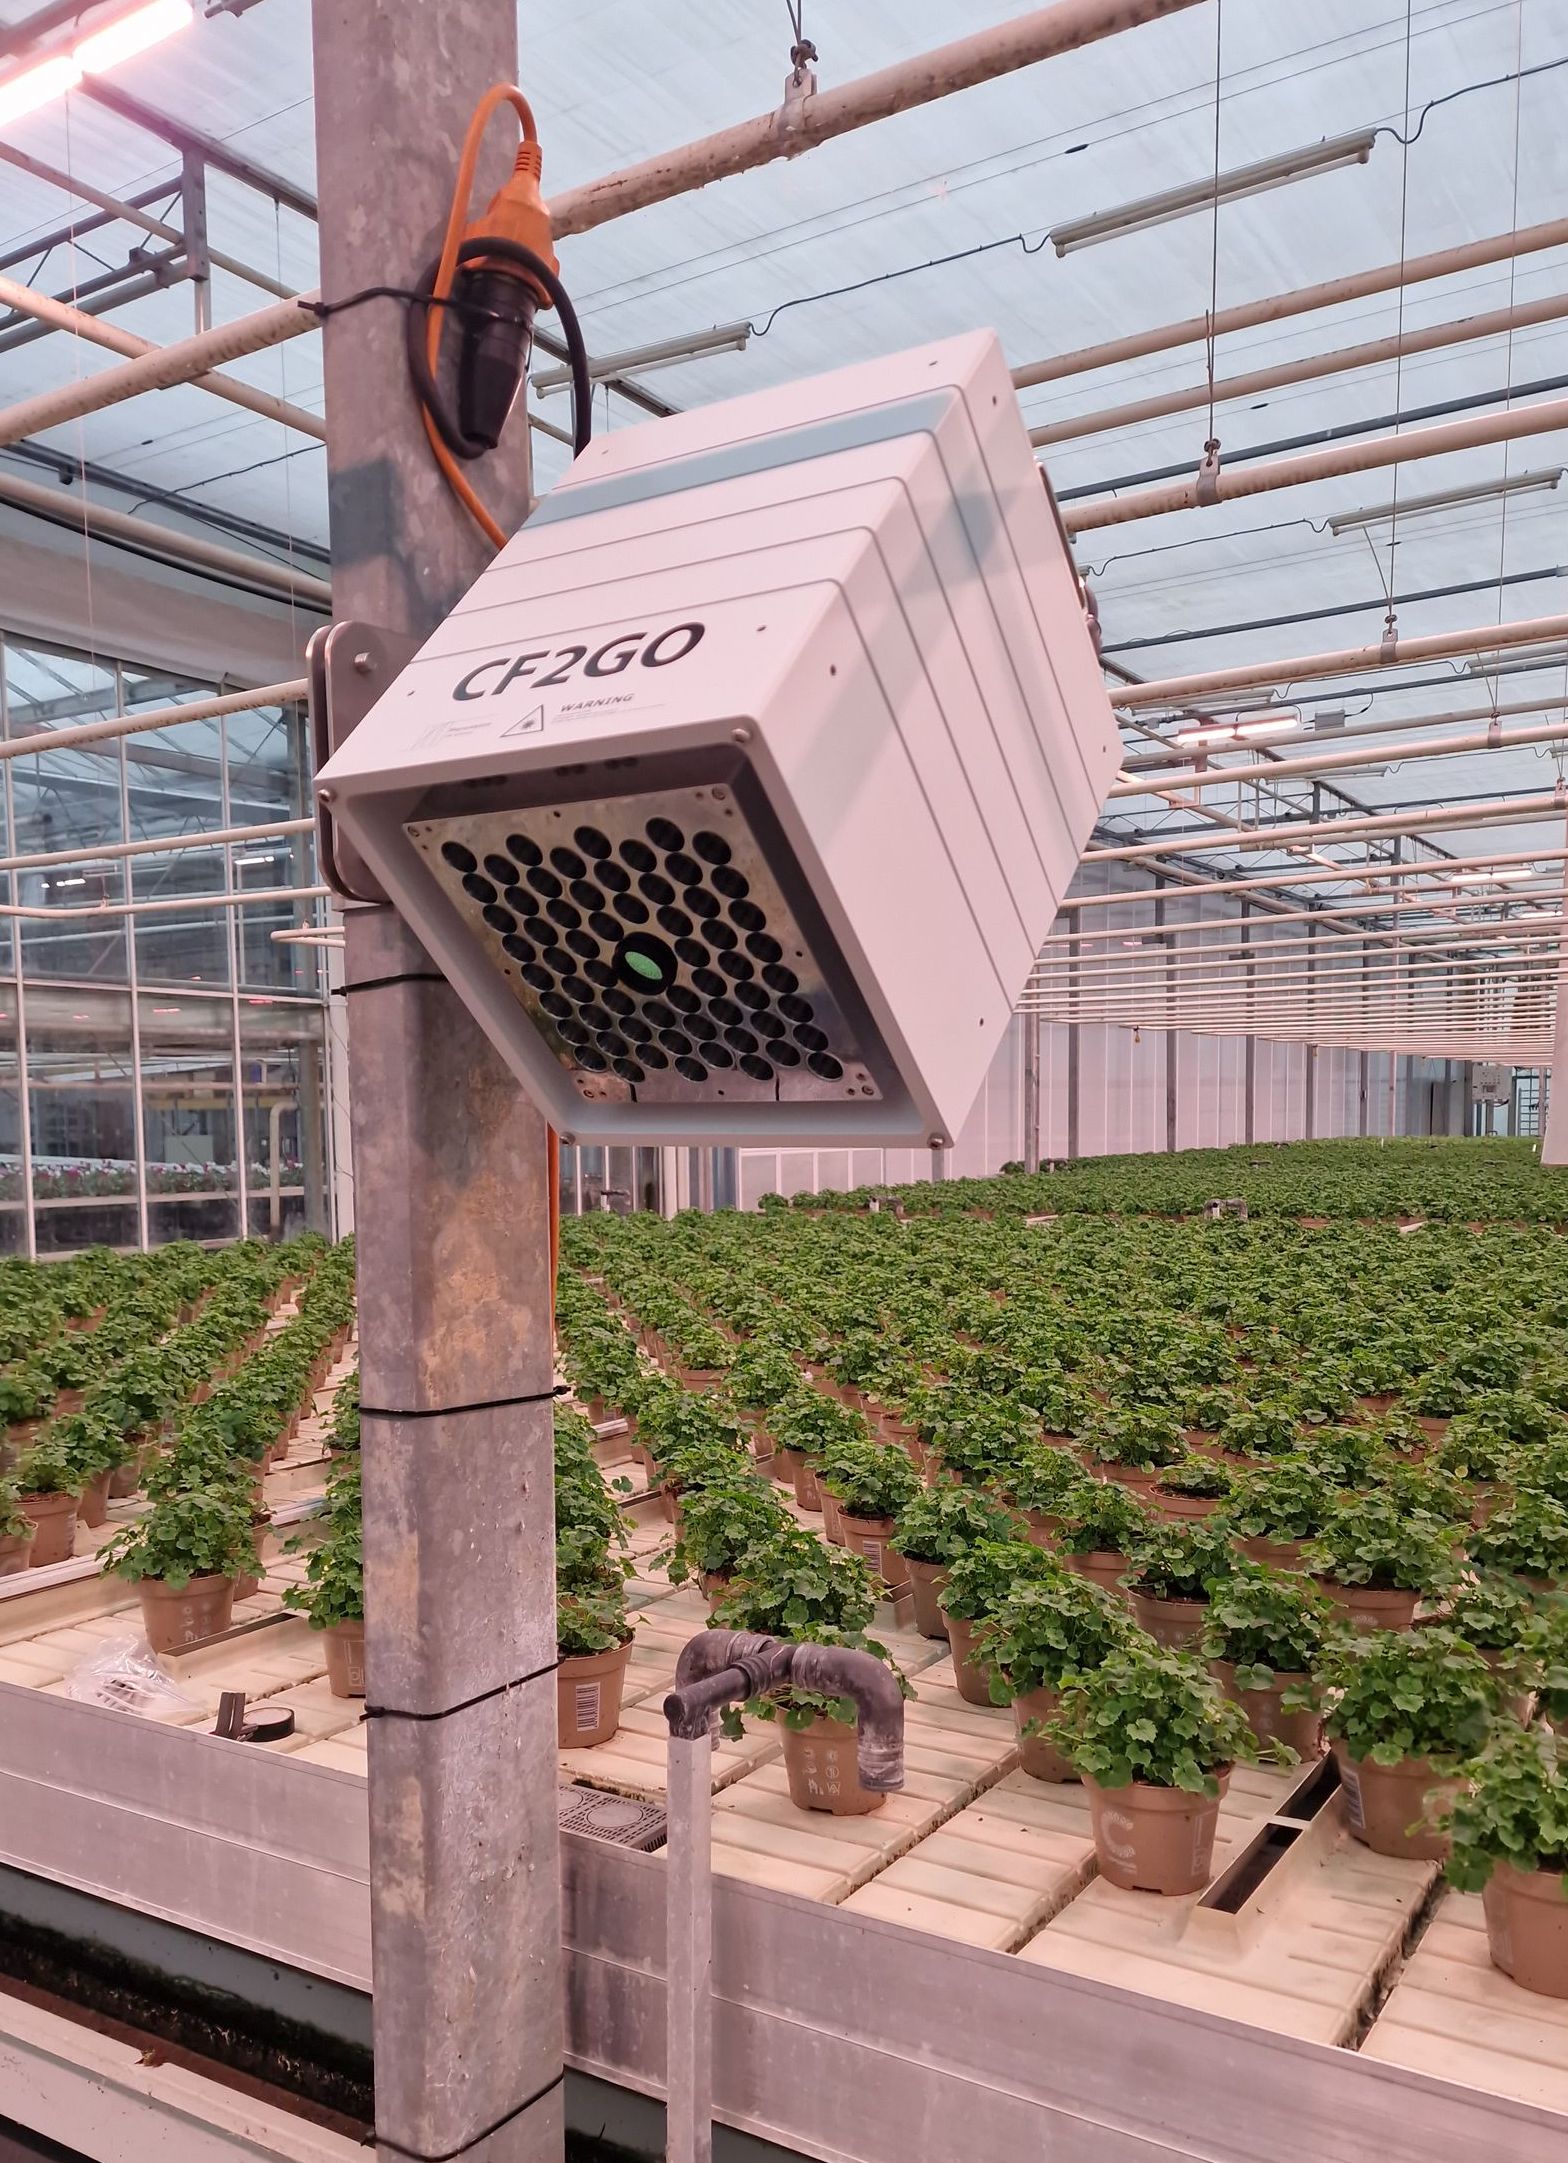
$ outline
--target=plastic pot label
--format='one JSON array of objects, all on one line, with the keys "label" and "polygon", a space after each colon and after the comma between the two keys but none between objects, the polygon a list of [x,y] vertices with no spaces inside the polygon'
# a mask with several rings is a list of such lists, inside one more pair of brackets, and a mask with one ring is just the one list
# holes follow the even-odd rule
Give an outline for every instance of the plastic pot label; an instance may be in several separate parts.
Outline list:
[{"label": "plastic pot label", "polygon": [[1340,1763],[1340,1780],[1345,1794],[1347,1819],[1352,1831],[1358,1835],[1365,1834],[1366,1824],[1360,1781],[1353,1762],[1346,1758]]},{"label": "plastic pot label", "polygon": [[601,1716],[601,1684],[598,1680],[578,1682],[574,1687],[574,1716],[577,1729],[584,1731],[592,1730],[599,1724]]},{"label": "plastic pot label", "polygon": [[873,1570],[880,1572],[882,1564],[882,1542],[874,1538],[862,1538],[858,1543],[859,1551]]}]

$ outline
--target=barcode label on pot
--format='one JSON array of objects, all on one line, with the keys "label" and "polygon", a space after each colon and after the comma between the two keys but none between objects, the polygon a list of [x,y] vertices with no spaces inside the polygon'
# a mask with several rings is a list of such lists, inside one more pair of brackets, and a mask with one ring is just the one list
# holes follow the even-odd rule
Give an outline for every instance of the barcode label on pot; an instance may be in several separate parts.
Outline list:
[{"label": "barcode label on pot", "polygon": [[575,1713],[575,1724],[580,1729],[592,1729],[600,1723],[601,1685],[598,1681],[579,1682],[574,1687]]},{"label": "barcode label on pot", "polygon": [[882,1545],[880,1540],[868,1538],[861,1541],[861,1553],[873,1570],[880,1570],[882,1559]]},{"label": "barcode label on pot", "polygon": [[1347,1760],[1341,1764],[1341,1783],[1345,1793],[1347,1817],[1351,1829],[1358,1834],[1365,1833],[1365,1823],[1360,1782],[1353,1765]]}]

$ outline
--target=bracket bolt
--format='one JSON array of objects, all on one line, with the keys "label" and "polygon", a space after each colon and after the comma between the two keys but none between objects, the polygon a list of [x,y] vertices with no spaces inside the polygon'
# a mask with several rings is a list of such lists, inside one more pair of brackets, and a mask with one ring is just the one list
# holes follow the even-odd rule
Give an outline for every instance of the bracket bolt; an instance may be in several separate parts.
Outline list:
[{"label": "bracket bolt", "polygon": [[318,799],[321,803],[330,804],[334,799],[334,792],[332,788],[324,786],[317,789]]},{"label": "bracket bolt", "polygon": [[741,744],[748,743],[751,739],[752,733],[750,729],[745,727],[737,727],[732,730],[732,740]]},{"label": "bracket bolt", "polygon": [[370,674],[373,669],[373,662],[371,654],[367,651],[360,651],[353,656],[352,665],[356,673],[363,674]]}]

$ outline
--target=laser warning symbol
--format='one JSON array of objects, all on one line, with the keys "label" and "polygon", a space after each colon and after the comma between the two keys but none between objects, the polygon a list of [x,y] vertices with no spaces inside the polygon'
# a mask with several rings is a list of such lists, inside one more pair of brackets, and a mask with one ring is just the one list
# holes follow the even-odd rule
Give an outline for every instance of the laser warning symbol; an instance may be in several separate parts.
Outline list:
[{"label": "laser warning symbol", "polygon": [[544,729],[544,710],[541,704],[501,731],[503,738],[510,738],[532,733],[541,733]]}]

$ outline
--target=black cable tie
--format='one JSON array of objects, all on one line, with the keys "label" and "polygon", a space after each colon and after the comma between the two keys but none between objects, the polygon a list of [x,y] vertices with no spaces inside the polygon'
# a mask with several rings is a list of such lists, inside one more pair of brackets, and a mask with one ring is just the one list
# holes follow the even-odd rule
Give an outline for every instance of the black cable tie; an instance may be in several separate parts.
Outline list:
[{"label": "black cable tie", "polygon": [[448,981],[441,972],[414,970],[346,983],[340,988],[345,996],[361,991],[377,988],[385,988],[408,982],[429,982],[442,983]]},{"label": "black cable tie", "polygon": [[568,1394],[567,1385],[560,1384],[543,1391],[468,1403],[406,1409],[360,1405],[360,1418],[409,1420],[456,1416],[479,1411],[550,1402],[557,1396]]},{"label": "black cable tie", "polygon": [[455,1715],[519,1688],[532,1681],[557,1672],[560,1662],[558,1657],[537,1669],[512,1678],[438,1711],[422,1712],[393,1707],[367,1704],[363,1717],[367,1719],[399,1719],[417,1723],[432,1723]]}]

